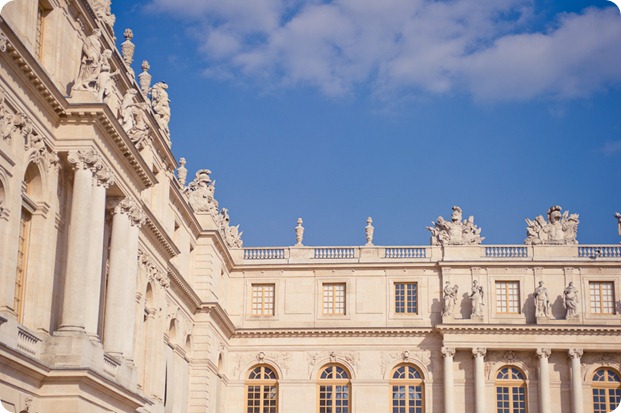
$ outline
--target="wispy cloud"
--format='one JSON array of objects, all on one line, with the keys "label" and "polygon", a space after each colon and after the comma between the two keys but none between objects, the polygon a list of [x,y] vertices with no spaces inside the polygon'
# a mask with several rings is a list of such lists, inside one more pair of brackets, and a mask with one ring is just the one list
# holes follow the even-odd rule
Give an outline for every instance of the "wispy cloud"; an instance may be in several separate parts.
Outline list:
[{"label": "wispy cloud", "polygon": [[605,154],[606,155],[611,156],[619,154],[621,154],[621,140],[617,141],[609,141],[605,143],[601,149],[601,152]]},{"label": "wispy cloud", "polygon": [[611,85],[621,85],[621,20],[615,9],[585,9],[580,14],[562,14],[544,31],[528,32],[528,23],[534,11],[530,0],[463,0],[441,1],[419,0],[307,0],[152,0],[151,10],[174,14],[195,25],[199,47],[208,62],[205,72],[222,78],[227,76],[257,78],[268,84],[286,86],[313,85],[329,96],[347,95],[362,85],[379,93],[410,93],[441,94],[458,91],[468,93],[478,100],[523,100],[541,96],[560,98],[584,97]]}]

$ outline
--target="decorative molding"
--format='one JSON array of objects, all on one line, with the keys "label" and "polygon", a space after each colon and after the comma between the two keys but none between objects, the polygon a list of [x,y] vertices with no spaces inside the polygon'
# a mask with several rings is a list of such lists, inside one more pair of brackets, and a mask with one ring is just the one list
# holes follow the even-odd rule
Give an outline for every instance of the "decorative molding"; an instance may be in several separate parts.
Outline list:
[{"label": "decorative molding", "polygon": [[472,351],[473,357],[485,357],[487,350],[486,348],[473,348]]},{"label": "decorative molding", "polygon": [[287,352],[267,352],[261,351],[257,353],[239,353],[235,355],[235,363],[233,369],[233,376],[238,377],[242,373],[242,369],[255,360],[257,364],[270,364],[281,370],[284,374],[288,374],[289,370],[290,354]]},{"label": "decorative molding", "polygon": [[0,32],[0,52],[6,52],[8,49],[9,43],[10,45],[8,38],[4,33]]},{"label": "decorative molding", "polygon": [[333,351],[331,352],[311,352],[307,353],[308,366],[308,370],[309,376],[314,369],[317,362],[323,360],[328,359],[332,363],[342,363],[351,367],[354,371],[354,374],[358,372],[360,360],[360,352],[337,352]]},{"label": "decorative molding", "polygon": [[400,352],[382,352],[380,366],[382,376],[385,376],[389,368],[398,361],[406,363],[412,363],[424,368],[430,375],[433,370],[432,365],[431,351],[427,350],[405,350]]},{"label": "decorative molding", "polygon": [[583,356],[584,352],[583,349],[579,348],[573,348],[568,350],[568,357],[571,359],[579,359]]},{"label": "decorative molding", "polygon": [[433,328],[384,328],[352,329],[348,328],[338,329],[245,329],[241,328],[234,331],[234,338],[238,338],[277,337],[424,337],[433,332]]},{"label": "decorative molding", "polygon": [[454,357],[456,353],[456,349],[453,347],[442,347],[441,349],[441,353],[443,357],[444,358],[449,357],[453,358]]}]

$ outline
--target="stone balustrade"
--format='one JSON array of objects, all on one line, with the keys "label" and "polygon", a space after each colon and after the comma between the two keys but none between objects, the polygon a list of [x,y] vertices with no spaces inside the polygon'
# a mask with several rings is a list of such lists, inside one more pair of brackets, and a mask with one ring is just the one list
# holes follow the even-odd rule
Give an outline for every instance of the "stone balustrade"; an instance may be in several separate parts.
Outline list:
[{"label": "stone balustrade", "polygon": [[617,259],[621,257],[621,246],[615,245],[468,245],[464,246],[358,246],[312,247],[301,246],[289,247],[263,247],[236,249],[230,250],[236,263],[240,264],[247,263],[259,264],[277,261],[281,263],[308,263],[333,260],[337,263],[345,260],[358,263],[403,262],[431,262],[467,260],[484,261],[534,261],[559,259],[572,261]]},{"label": "stone balustrade", "polygon": [[40,344],[42,340],[33,334],[27,331],[20,326],[18,326],[17,345],[18,349],[27,353],[33,356],[38,355],[39,351]]}]

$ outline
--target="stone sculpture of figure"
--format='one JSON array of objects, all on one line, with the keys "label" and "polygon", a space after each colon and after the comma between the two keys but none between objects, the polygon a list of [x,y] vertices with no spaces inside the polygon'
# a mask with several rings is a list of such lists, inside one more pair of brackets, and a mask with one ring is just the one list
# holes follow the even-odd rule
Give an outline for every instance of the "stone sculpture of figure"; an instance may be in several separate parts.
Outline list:
[{"label": "stone sculpture of figure", "polygon": [[365,228],[366,240],[366,245],[368,246],[372,246],[373,244],[374,228],[372,225],[372,218],[368,216],[367,223],[367,224]]},{"label": "stone sculpture of figure", "polygon": [[551,206],[547,213],[548,220],[546,221],[541,215],[535,218],[535,220],[526,219],[527,227],[527,236],[525,240],[525,244],[536,245],[546,244],[551,245],[574,245],[578,243],[576,239],[579,220],[579,214],[571,214],[567,211],[561,214],[562,207],[558,206]]},{"label": "stone sculpture of figure", "polygon": [[615,217],[618,221],[618,232],[621,237],[621,213],[617,212],[615,213]]},{"label": "stone sculpture of figure", "polygon": [[294,246],[303,246],[302,241],[303,243],[304,227],[302,226],[303,222],[302,218],[298,218],[297,222],[297,226],[295,227],[296,241],[296,245]]},{"label": "stone sculpture of figure", "polygon": [[101,56],[100,66],[100,70],[99,74],[97,78],[97,94],[99,99],[104,103],[108,103],[108,101],[112,95],[113,91],[113,82],[112,80],[113,76],[117,75],[118,71],[111,72],[110,58],[112,57],[112,50],[104,50]]},{"label": "stone sculpture of figure", "polygon": [[434,223],[432,227],[426,227],[431,233],[431,245],[477,245],[481,243],[484,238],[480,236],[481,229],[474,224],[474,217],[470,216],[467,220],[462,220],[462,209],[458,206],[454,206],[450,222],[445,220],[441,215]]},{"label": "stone sculpture of figure", "polygon": [[210,177],[211,171],[207,169],[202,169],[198,171],[197,170],[195,178],[184,190],[190,204],[195,211],[201,213],[208,213],[215,217],[218,212],[218,204],[214,197],[215,187],[215,181],[212,182]]},{"label": "stone sculpture of figure", "polygon": [[93,8],[97,16],[105,23],[112,28],[114,24],[116,19],[115,15],[111,13],[111,0],[94,0]]},{"label": "stone sculpture of figure", "polygon": [[97,94],[97,82],[101,67],[102,46],[100,41],[101,33],[100,29],[94,29],[92,34],[88,36],[82,47],[82,53],[81,64],[78,76],[74,83],[73,90],[86,90]]},{"label": "stone sculpture of figure", "polygon": [[144,103],[140,104],[134,102],[134,97],[137,93],[136,89],[129,88],[123,98],[121,110],[122,125],[132,142],[139,150],[142,149],[149,140],[150,134],[150,127],[146,118],[145,112],[148,106]]},{"label": "stone sculpture of figure", "polygon": [[535,300],[536,310],[536,317],[549,317],[550,313],[550,302],[548,294],[547,289],[544,285],[543,281],[540,281],[538,285],[533,294]]},{"label": "stone sculpture of figure", "polygon": [[574,287],[573,282],[569,282],[568,286],[565,289],[563,293],[564,299],[564,303],[566,310],[566,319],[577,318],[578,316],[578,307],[579,299],[578,290]]},{"label": "stone sculpture of figure", "polygon": [[241,237],[243,233],[239,231],[239,225],[235,226],[227,226],[225,232],[225,239],[229,247],[234,248],[242,248],[243,244]]},{"label": "stone sculpture of figure", "polygon": [[170,133],[168,125],[170,120],[171,113],[170,112],[170,102],[167,91],[168,85],[164,82],[157,82],[151,89],[151,104],[157,121],[160,126],[167,135]]},{"label": "stone sculpture of figure", "polygon": [[443,291],[444,293],[444,304],[443,315],[450,316],[454,316],[454,309],[457,303],[458,285],[451,286],[449,281],[446,281],[445,286]]},{"label": "stone sculpture of figure", "polygon": [[483,317],[484,295],[484,291],[483,287],[479,285],[477,280],[473,280],[470,296],[470,300],[472,304],[472,309],[471,318],[476,317]]}]

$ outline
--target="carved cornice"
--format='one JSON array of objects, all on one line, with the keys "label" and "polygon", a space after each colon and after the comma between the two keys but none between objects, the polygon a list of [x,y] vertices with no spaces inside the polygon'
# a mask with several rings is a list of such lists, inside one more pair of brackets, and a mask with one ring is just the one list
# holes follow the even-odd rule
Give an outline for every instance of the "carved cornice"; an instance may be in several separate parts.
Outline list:
[{"label": "carved cornice", "polygon": [[31,54],[18,37],[2,18],[0,18],[0,51],[7,54],[13,60],[17,67],[16,70],[23,75],[25,88],[31,85],[31,92],[33,96],[40,96],[50,107],[52,111],[58,116],[62,116],[68,105],[67,101],[47,74],[40,64]]},{"label": "carved cornice", "polygon": [[147,229],[147,233],[154,242],[154,245],[161,246],[161,250],[165,253],[165,258],[170,259],[181,253],[180,251],[176,246],[165,230],[161,225],[160,221],[156,218],[147,205],[143,205],[143,211],[146,217],[145,228]]},{"label": "carved cornice", "polygon": [[174,266],[170,265],[167,272],[168,278],[173,289],[183,300],[189,308],[194,309],[199,308],[201,304],[201,299],[194,291],[177,269]]},{"label": "carved cornice", "polygon": [[449,325],[445,324],[434,327],[436,331],[441,334],[461,334],[465,333],[470,334],[494,334],[535,335],[566,335],[573,336],[577,335],[584,336],[617,336],[621,335],[621,326],[593,326],[571,325],[548,326],[530,325],[501,325],[497,324],[489,325],[461,325],[453,324]]},{"label": "carved cornice", "polygon": [[219,303],[211,302],[209,303],[202,303],[197,311],[198,312],[210,315],[225,337],[229,340],[236,332],[236,328],[224,310]]},{"label": "carved cornice", "polygon": [[433,328],[382,328],[354,329],[350,328],[336,329],[308,328],[310,329],[237,329],[234,334],[234,338],[282,337],[423,337],[428,335],[433,332]]}]

